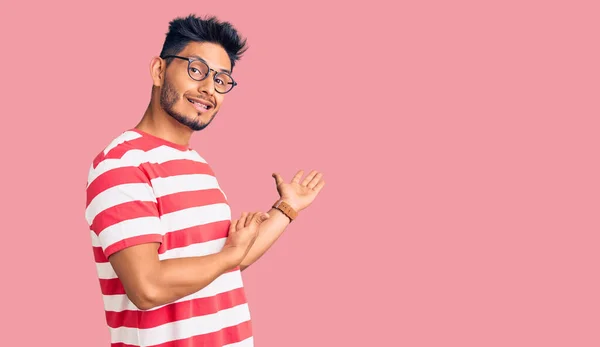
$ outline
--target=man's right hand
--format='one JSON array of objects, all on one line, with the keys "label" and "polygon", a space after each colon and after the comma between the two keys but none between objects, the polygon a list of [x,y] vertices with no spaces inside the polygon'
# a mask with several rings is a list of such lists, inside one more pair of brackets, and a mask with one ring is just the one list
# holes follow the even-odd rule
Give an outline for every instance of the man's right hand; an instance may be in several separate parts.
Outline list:
[{"label": "man's right hand", "polygon": [[258,234],[259,225],[269,218],[269,214],[262,212],[256,212],[250,213],[244,212],[239,219],[232,220],[230,225],[229,234],[222,251],[229,254],[232,259],[233,267],[238,266],[243,260],[254,243]]}]

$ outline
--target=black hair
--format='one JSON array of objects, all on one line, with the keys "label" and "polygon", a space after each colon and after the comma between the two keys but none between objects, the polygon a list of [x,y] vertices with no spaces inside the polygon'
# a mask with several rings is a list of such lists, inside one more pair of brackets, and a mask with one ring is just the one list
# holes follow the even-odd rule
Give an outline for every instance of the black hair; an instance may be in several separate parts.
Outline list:
[{"label": "black hair", "polygon": [[248,48],[246,39],[241,37],[236,29],[230,22],[222,22],[213,16],[202,18],[195,15],[189,15],[186,17],[180,17],[176,18],[169,23],[169,30],[166,36],[160,55],[162,57],[169,55],[176,55],[182,50],[191,42],[209,42],[222,46],[229,56],[232,70],[236,63]]}]

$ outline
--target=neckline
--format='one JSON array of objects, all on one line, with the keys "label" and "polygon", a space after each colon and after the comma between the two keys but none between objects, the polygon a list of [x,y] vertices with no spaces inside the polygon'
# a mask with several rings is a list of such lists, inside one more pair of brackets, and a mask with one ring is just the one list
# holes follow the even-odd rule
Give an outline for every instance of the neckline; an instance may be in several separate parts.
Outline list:
[{"label": "neckline", "polygon": [[129,131],[135,132],[142,136],[146,137],[163,144],[174,148],[179,150],[186,151],[191,150],[191,146],[181,145],[156,136],[141,130],[134,128],[133,128]]}]

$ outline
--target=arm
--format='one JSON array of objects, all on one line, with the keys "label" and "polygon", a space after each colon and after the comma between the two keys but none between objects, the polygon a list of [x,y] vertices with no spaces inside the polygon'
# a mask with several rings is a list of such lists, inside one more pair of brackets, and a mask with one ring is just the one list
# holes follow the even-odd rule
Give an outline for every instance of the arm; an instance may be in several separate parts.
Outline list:
[{"label": "arm", "polygon": [[254,223],[239,227],[237,221],[232,221],[225,245],[218,253],[205,256],[159,260],[158,250],[164,231],[157,205],[157,200],[148,177],[138,168],[126,167],[109,170],[101,174],[90,183],[87,189],[86,217],[96,243],[101,247],[106,261],[110,263],[115,276],[100,279],[102,280],[118,277],[128,298],[140,309],[144,310],[172,302],[191,294],[205,287],[220,275],[238,266],[245,256],[256,237],[260,223],[266,219],[267,214],[257,215]]},{"label": "arm", "polygon": [[267,212],[271,217],[261,225],[258,232],[258,235],[253,245],[248,253],[241,263],[240,268],[242,271],[255,262],[273,245],[282,234],[283,232],[290,223],[290,219],[278,209],[273,208]]},{"label": "arm", "polygon": [[[295,211],[299,212],[307,208],[314,200],[325,184],[322,173],[313,170],[309,174],[301,183],[300,180],[303,174],[303,170],[299,170],[293,178],[290,183],[285,183],[279,174],[274,173],[271,177],[274,177],[280,198],[291,206]],[[246,256],[243,260],[240,265],[241,270],[245,270],[249,266],[258,260],[278,239],[291,221],[287,216],[278,209],[272,208],[268,213],[271,217],[265,222],[261,226],[256,240]]]},{"label": "arm", "polygon": [[127,295],[134,305],[143,311],[172,302],[196,292],[208,285],[222,274],[236,267],[239,262],[239,257],[233,248],[224,248],[221,252],[205,256],[170,259],[160,261],[158,257],[158,249],[159,243],[147,243],[126,248],[110,256],[109,260],[121,282]]},{"label": "arm", "polygon": [[128,297],[138,308],[145,310],[172,302],[201,290],[222,274],[233,269],[239,265],[256,239],[260,225],[270,217],[266,214],[256,212],[252,214],[243,213],[243,217],[239,220],[234,220],[230,225],[229,234],[223,249],[217,253],[205,256],[168,259],[160,261],[158,257],[158,243],[142,244],[126,248],[112,255],[109,260],[122,283]]}]

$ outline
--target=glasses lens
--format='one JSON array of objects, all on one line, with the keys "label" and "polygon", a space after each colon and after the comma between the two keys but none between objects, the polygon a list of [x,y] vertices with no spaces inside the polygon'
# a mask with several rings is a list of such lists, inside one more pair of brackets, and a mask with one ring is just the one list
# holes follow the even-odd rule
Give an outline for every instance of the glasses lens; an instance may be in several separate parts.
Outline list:
[{"label": "glasses lens", "polygon": [[189,73],[192,78],[199,81],[203,79],[207,76],[209,70],[208,66],[204,63],[200,61],[193,61],[189,66]]},{"label": "glasses lens", "polygon": [[215,77],[215,89],[220,92],[222,93],[226,93],[227,92],[233,88],[233,82],[234,82],[231,76],[226,73],[217,73]]}]

